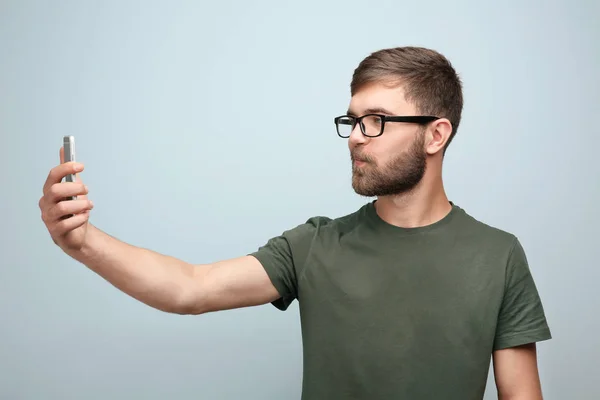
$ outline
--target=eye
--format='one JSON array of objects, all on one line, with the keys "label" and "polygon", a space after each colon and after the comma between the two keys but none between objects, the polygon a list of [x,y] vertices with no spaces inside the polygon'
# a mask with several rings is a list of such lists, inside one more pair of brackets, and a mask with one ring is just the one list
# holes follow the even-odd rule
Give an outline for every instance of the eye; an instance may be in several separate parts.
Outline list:
[{"label": "eye", "polygon": [[376,115],[369,115],[362,119],[363,123],[366,127],[380,127],[382,123],[382,118]]}]

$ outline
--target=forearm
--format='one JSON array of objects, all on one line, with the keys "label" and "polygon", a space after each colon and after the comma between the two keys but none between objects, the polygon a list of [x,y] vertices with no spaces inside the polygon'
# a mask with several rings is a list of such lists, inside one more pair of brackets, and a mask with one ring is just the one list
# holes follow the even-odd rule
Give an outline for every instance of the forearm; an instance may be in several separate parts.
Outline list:
[{"label": "forearm", "polygon": [[120,290],[129,295],[150,306],[163,311],[175,313],[183,313],[187,306],[183,303],[190,298],[187,294],[193,272],[193,266],[175,258],[125,243],[107,234],[90,224],[88,228],[85,244],[81,251],[70,255],[75,259],[82,263]]}]

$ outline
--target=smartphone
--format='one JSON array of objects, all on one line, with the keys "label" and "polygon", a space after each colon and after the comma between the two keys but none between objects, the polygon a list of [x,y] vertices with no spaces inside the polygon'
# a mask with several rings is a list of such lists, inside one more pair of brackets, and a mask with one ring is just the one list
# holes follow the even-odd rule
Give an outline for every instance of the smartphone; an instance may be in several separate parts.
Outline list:
[{"label": "smartphone", "polygon": [[[63,136],[64,158],[64,162],[71,162],[75,161],[75,140],[74,136]],[[75,178],[76,178],[74,174],[70,174],[65,177],[65,182],[75,182]],[[72,200],[76,199],[75,195],[67,198],[67,199]]]}]

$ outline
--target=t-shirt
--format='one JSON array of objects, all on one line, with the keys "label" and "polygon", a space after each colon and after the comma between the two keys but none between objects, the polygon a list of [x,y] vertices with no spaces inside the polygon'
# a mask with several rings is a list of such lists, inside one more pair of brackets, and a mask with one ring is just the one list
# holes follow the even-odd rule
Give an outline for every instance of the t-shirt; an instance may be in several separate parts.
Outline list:
[{"label": "t-shirt", "polygon": [[372,201],[353,213],[339,218],[316,217],[271,239],[252,254],[261,262],[281,297],[272,304],[283,311],[297,298],[299,304],[303,346],[303,369],[302,400],[359,399],[372,400],[409,399],[479,400],[483,398],[491,360],[492,351],[551,338],[543,307],[522,246],[514,235],[480,222],[453,203],[451,211],[441,220],[425,227],[403,228],[389,224],[379,217]]}]

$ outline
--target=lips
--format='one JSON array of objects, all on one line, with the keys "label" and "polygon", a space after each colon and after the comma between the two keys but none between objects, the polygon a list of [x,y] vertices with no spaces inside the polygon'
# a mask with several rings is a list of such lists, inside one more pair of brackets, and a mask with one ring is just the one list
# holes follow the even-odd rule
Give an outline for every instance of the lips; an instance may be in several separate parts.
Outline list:
[{"label": "lips", "polygon": [[369,157],[364,156],[360,153],[357,151],[352,153],[351,154],[351,159],[354,165],[361,165],[369,163]]},{"label": "lips", "polygon": [[355,162],[366,163],[368,162],[367,159],[359,156],[352,156],[352,161]]}]

